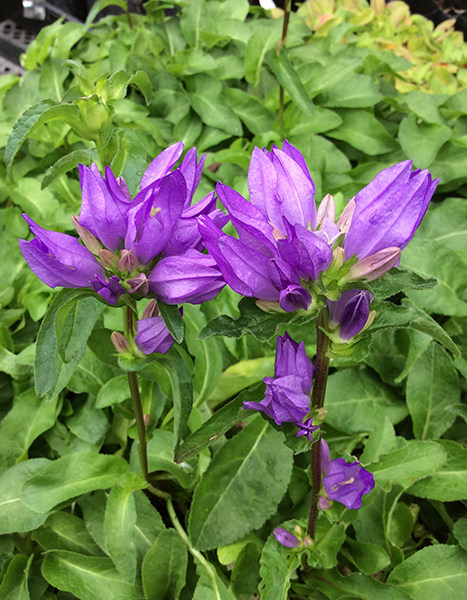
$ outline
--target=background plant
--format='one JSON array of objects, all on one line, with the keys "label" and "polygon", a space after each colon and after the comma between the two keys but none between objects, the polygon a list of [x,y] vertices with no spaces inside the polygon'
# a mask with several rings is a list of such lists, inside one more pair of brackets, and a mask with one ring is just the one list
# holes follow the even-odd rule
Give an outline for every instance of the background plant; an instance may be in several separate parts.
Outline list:
[{"label": "background plant", "polygon": [[[343,22],[317,36],[309,29],[309,12],[291,16],[286,46],[276,51],[283,23],[244,2],[192,1],[180,5],[179,15],[167,19],[158,3],[146,3],[147,17],[109,17],[92,26],[67,23],[44,29],[24,57],[25,75],[1,77],[0,139],[9,173],[1,167],[0,192],[2,229],[0,450],[1,596],[32,598],[160,598],[164,589],[181,598],[237,597],[245,600],[266,583],[287,597],[290,578],[294,597],[356,598],[438,598],[447,580],[459,598],[465,589],[466,510],[465,391],[467,310],[465,92],[435,87],[430,94],[398,87],[410,65],[391,51],[358,46],[357,40],[375,39],[369,24],[350,23],[349,11],[338,13]],[[273,374],[275,319],[262,323],[255,336],[196,338],[209,320],[222,314],[236,318],[238,297],[227,290],[201,308],[184,305],[185,338],[179,350],[193,378],[195,406],[188,421],[192,433],[173,460],[173,405],[184,400],[186,388],[153,363],[138,370],[146,415],[150,415],[149,465],[159,486],[174,496],[174,503],[148,499],[142,490],[129,395],[108,336],[121,328],[121,317],[87,299],[57,308],[51,334],[58,339],[48,403],[34,392],[34,343],[40,321],[51,301],[51,291],[27,269],[16,243],[28,233],[20,215],[25,210],[45,228],[71,232],[70,215],[79,212],[81,195],[76,164],[109,165],[135,189],[148,162],[170,143],[180,140],[208,155],[198,197],[212,190],[218,180],[246,194],[246,173],[253,147],[282,142],[284,136],[303,153],[317,188],[316,199],[331,191],[340,207],[385,167],[407,158],[441,179],[431,208],[414,239],[404,251],[402,265],[423,277],[436,276],[439,286],[429,290],[398,289],[389,301],[410,311],[414,320],[430,313],[438,324],[434,340],[421,330],[389,328],[375,335],[371,352],[359,363],[353,358],[332,359],[327,398],[327,439],[335,455],[354,453],[374,471],[378,489],[358,512],[333,510],[333,522],[319,521],[320,541],[313,573],[294,580],[294,564],[270,534],[275,526],[307,516],[310,499],[307,455],[283,444],[284,435],[258,418],[243,429],[243,401],[262,399],[262,378]],[[270,457],[281,483],[265,492],[256,471],[264,455]],[[297,340],[304,339],[311,358],[316,338],[312,326],[287,325],[287,331]],[[203,510],[207,492],[220,515],[229,515],[220,525]],[[401,41],[415,22],[428,30],[427,22],[413,16],[410,28],[403,20],[394,27]],[[285,90],[284,124],[279,125],[279,82]],[[414,65],[412,81],[425,82],[424,66]],[[38,472],[46,466],[57,473],[50,485]],[[70,478],[66,493],[57,483],[64,467]],[[445,54],[448,72],[457,69],[456,58]],[[250,521],[236,511],[240,504],[250,507]],[[217,483],[226,472],[230,493]],[[444,47],[457,45],[456,37],[446,36]],[[191,505],[188,535],[183,517]],[[263,494],[269,506],[254,501]],[[167,581],[153,576],[168,571]],[[387,23],[387,15],[369,23]]]}]

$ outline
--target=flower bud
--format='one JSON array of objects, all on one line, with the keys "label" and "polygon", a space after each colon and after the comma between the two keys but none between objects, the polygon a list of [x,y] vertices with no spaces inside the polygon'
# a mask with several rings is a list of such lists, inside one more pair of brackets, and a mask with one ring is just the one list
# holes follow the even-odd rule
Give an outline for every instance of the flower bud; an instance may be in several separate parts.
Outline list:
[{"label": "flower bud", "polygon": [[121,333],[117,331],[113,331],[111,335],[111,340],[114,346],[118,353],[123,354],[127,354],[130,350],[130,346],[129,342],[125,336]]},{"label": "flower bud", "polygon": [[121,257],[118,263],[118,268],[121,272],[130,274],[136,269],[138,268],[140,264],[138,258],[134,255],[132,250],[123,249],[121,253]]},{"label": "flower bud", "polygon": [[327,194],[322,200],[319,206],[317,211],[316,222],[316,228],[323,225],[327,219],[334,224],[336,211],[334,198],[331,194]]},{"label": "flower bud", "polygon": [[372,281],[385,274],[400,261],[401,251],[398,247],[391,247],[380,251],[375,254],[358,261],[355,265],[352,266],[348,274],[338,282],[342,285],[347,282],[362,279],[366,281]]},{"label": "flower bud", "polygon": [[116,181],[119,187],[126,199],[130,202],[131,200],[131,195],[129,191],[128,187],[125,181],[122,176],[116,177]]},{"label": "flower bud", "polygon": [[149,281],[144,273],[140,273],[134,278],[127,281],[130,286],[130,293],[137,293],[141,296],[146,296],[149,291]]},{"label": "flower bud", "polygon": [[150,415],[144,413],[143,418],[144,425],[146,428],[149,427],[151,419],[150,420]]},{"label": "flower bud", "polygon": [[283,528],[275,528],[273,531],[274,535],[279,543],[286,547],[291,548],[295,548],[300,546],[300,542],[298,538],[293,534],[289,532]]},{"label": "flower bud", "polygon": [[337,222],[338,227],[342,233],[347,233],[349,229],[352,219],[352,217],[356,207],[356,203],[353,197],[347,204]]},{"label": "flower bud", "polygon": [[73,225],[78,233],[86,248],[91,251],[94,255],[98,255],[99,251],[101,250],[102,246],[98,239],[84,227],[79,224],[79,217],[76,215],[72,215],[71,218]]},{"label": "flower bud", "polygon": [[117,268],[118,258],[113,253],[106,249],[100,249],[98,253],[98,257],[100,262],[104,267],[109,268]]},{"label": "flower bud", "polygon": [[79,109],[81,119],[91,133],[99,133],[105,130],[111,123],[114,112],[113,108],[108,106],[95,94],[90,97],[82,98],[76,101]]},{"label": "flower bud", "polygon": [[151,299],[150,301],[144,310],[141,318],[143,319],[160,316],[159,315],[159,311],[157,305],[157,303],[155,299]]}]

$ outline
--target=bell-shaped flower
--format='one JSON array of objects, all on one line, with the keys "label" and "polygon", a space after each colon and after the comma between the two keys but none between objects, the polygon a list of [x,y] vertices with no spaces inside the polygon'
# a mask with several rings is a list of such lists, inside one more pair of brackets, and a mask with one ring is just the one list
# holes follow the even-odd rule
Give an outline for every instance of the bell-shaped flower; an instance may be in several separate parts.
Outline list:
[{"label": "bell-shaped flower", "polygon": [[293,534],[287,531],[286,529],[277,527],[273,531],[274,535],[277,541],[284,546],[290,548],[295,548],[300,546],[301,544],[300,540]]},{"label": "bell-shaped flower", "polygon": [[168,330],[161,316],[155,316],[142,319],[137,321],[137,333],[135,337],[135,342],[138,349],[146,355],[155,352],[165,354],[174,343],[174,339]]},{"label": "bell-shaped flower", "polygon": [[79,243],[77,238],[65,234],[44,230],[26,215],[23,215],[35,237],[32,241],[19,240],[20,249],[26,261],[35,274],[47,285],[52,288],[59,286],[71,288],[91,287],[91,281],[98,277],[104,277],[105,273],[103,268],[90,251]]},{"label": "bell-shaped flower", "polygon": [[412,238],[426,212],[439,180],[433,180],[428,170],[412,172],[412,162],[408,160],[387,168],[382,171],[364,188],[355,196],[355,207],[345,239],[344,247],[347,259],[355,254],[360,260],[387,248],[396,247],[402,250]]},{"label": "bell-shaped flower", "polygon": [[358,462],[347,464],[343,458],[339,458],[330,461],[328,469],[323,481],[324,488],[330,500],[335,500],[343,504],[350,509],[359,509],[362,505],[362,496],[371,492],[375,485],[373,475],[369,472]]},{"label": "bell-shaped flower", "polygon": [[226,234],[210,220],[203,216],[199,217],[200,229],[204,243],[216,261],[227,284],[235,291],[243,296],[256,297],[259,301],[277,301],[284,311],[307,310],[311,302],[311,296],[303,283],[309,279],[316,280],[321,272],[328,267],[332,259],[332,250],[327,240],[314,230],[316,223],[315,188],[302,156],[289,142],[284,142],[283,150],[273,147],[271,152],[255,148],[252,155],[248,175],[250,202],[227,186],[219,183],[216,188],[216,192],[227,211],[238,234],[238,239]]},{"label": "bell-shaped flower", "polygon": [[169,256],[159,261],[149,275],[149,291],[157,295],[158,299],[167,304],[178,304],[186,302],[194,304],[198,304],[213,299],[225,284],[224,280],[214,259],[210,256],[192,249],[179,256]]},{"label": "bell-shaped flower", "polygon": [[116,276],[111,276],[108,281],[104,278],[98,275],[90,282],[93,289],[96,292],[110,304],[114,305],[122,295],[126,293],[122,285],[119,283],[120,279]]},{"label": "bell-shaped flower", "polygon": [[335,328],[339,327],[339,339],[346,342],[353,338],[360,333],[367,323],[370,313],[370,305],[373,299],[373,295],[367,290],[354,289],[342,293],[340,297],[337,301],[326,300],[330,321],[331,327]]},{"label": "bell-shaped flower", "polygon": [[314,369],[311,360],[307,357],[303,341],[298,344],[285,332],[284,338],[278,335],[276,345],[275,368],[275,378],[269,377],[263,378],[266,385],[265,398],[259,402],[250,401],[242,403],[244,408],[262,411],[279,425],[284,422],[301,422],[309,411],[310,403],[310,394]]}]

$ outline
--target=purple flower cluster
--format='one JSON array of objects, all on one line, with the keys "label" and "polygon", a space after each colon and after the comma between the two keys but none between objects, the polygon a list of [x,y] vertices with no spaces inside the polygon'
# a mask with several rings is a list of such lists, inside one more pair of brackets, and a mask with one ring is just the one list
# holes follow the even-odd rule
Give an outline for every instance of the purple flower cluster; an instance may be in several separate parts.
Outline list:
[{"label": "purple flower cluster", "polygon": [[123,293],[130,293],[142,296],[151,293],[166,304],[199,303],[212,299],[225,284],[214,259],[202,253],[204,246],[198,227],[198,218],[202,215],[216,226],[223,227],[229,218],[217,209],[214,191],[192,206],[193,195],[201,178],[204,157],[198,162],[195,149],[189,150],[178,168],[173,169],[184,149],[180,142],[169,147],[152,161],[141,179],[140,190],[133,200],[123,179],[115,177],[108,166],[104,178],[94,164],[89,168],[80,164],[80,179],[82,191],[81,215],[73,220],[85,247],[73,236],[44,230],[24,215],[36,239],[30,241],[20,240],[20,248],[27,262],[39,278],[51,287],[63,286],[71,288],[90,287],[111,304],[115,304]]}]

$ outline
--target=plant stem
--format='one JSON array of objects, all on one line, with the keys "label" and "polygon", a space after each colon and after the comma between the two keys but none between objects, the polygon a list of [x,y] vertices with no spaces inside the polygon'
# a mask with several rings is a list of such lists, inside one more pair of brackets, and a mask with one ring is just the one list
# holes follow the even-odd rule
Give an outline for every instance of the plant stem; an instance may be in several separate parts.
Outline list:
[{"label": "plant stem", "polygon": [[[323,308],[315,321],[317,334],[316,368],[313,389],[311,399],[312,408],[319,409],[323,407],[329,368],[329,360],[327,356],[327,352],[329,344],[329,339],[321,328],[325,329],[327,324],[327,309]],[[313,444],[311,452],[312,497],[308,525],[308,535],[313,540],[315,536],[318,513],[318,504],[322,478],[321,465],[321,427],[320,427],[318,440]]]},{"label": "plant stem", "polygon": [[[290,17],[291,7],[291,0],[285,0],[284,7],[284,18],[283,23],[282,36],[280,41],[278,45],[277,52],[279,55],[280,47],[286,44],[287,38],[287,34]],[[284,131],[284,90],[282,86],[283,85],[279,85],[279,123],[280,129],[283,134]]]}]

